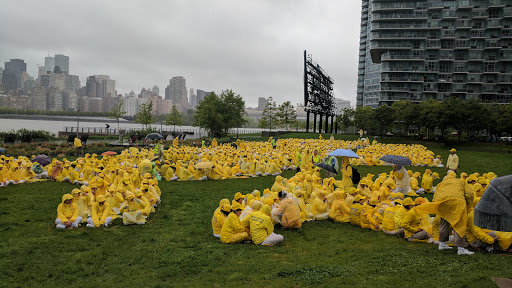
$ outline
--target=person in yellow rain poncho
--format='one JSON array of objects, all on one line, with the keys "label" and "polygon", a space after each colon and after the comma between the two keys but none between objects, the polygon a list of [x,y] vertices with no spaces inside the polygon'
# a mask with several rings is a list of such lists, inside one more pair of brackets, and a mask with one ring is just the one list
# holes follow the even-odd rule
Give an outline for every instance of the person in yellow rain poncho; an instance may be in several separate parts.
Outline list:
[{"label": "person in yellow rain poncho", "polygon": [[323,220],[328,219],[329,215],[328,213],[329,211],[329,206],[323,190],[317,189],[313,192],[314,194],[315,192],[316,196],[312,203],[311,208],[311,212],[316,220]]},{"label": "person in yellow rain poncho", "polygon": [[411,178],[410,179],[410,187],[414,193],[423,193],[425,190],[420,187],[420,178],[421,174],[419,172],[415,172]]},{"label": "person in yellow rain poncho", "polygon": [[424,174],[423,175],[421,183],[421,188],[423,188],[426,193],[433,193],[433,183],[435,179],[435,177],[430,169],[426,169]]},{"label": "person in yellow rain poncho", "polygon": [[458,248],[458,255],[470,255],[474,253],[464,248],[466,242],[465,237],[466,233],[468,208],[472,208],[474,195],[470,186],[463,180],[454,177],[455,173],[447,175],[442,182],[437,186],[432,203],[426,203],[416,207],[416,211],[421,214],[439,214],[441,218],[439,232],[439,250],[452,249],[446,243],[448,239],[453,226],[455,243]]},{"label": "person in yellow rain poncho", "polygon": [[360,220],[362,208],[364,201],[366,198],[360,195],[355,196],[355,201],[350,207],[350,224],[360,226],[361,224],[361,220]]},{"label": "person in yellow rain poncho", "polygon": [[278,197],[280,201],[279,206],[275,214],[278,215],[280,221],[278,222],[285,228],[300,228],[302,225],[301,217],[300,213],[300,209],[298,205],[287,192],[283,190],[278,193]]},{"label": "person in yellow rain poncho", "polygon": [[146,222],[142,212],[146,209],[146,203],[140,199],[136,199],[134,193],[130,192],[126,192],[126,201],[121,205],[120,212],[123,216],[123,221],[124,225],[137,224],[145,224]]},{"label": "person in yellow rain poncho", "polygon": [[246,228],[242,224],[239,218],[241,214],[242,210],[242,205],[235,201],[231,207],[231,213],[227,216],[221,229],[220,238],[223,243],[231,244],[243,242],[251,239]]},{"label": "person in yellow rain poncho", "polygon": [[333,192],[334,198],[334,200],[330,208],[329,213],[329,218],[335,222],[350,222],[350,208],[346,205],[344,200],[342,198],[342,192],[340,191],[335,191]]},{"label": "person in yellow rain poncho", "polygon": [[450,155],[448,156],[446,168],[444,169],[448,170],[451,170],[455,172],[456,172],[459,166],[459,159],[456,153],[456,149],[452,148],[449,152],[450,152]]},{"label": "person in yellow rain poncho", "polygon": [[103,226],[107,228],[112,221],[112,217],[110,216],[111,212],[111,207],[107,202],[105,196],[99,195],[96,200],[97,200],[91,208],[91,217],[87,218],[87,223],[86,227],[91,228]]},{"label": "person in yellow rain poncho", "polygon": [[221,233],[222,227],[226,218],[229,214],[231,209],[231,206],[228,199],[222,199],[219,204],[219,208],[217,208],[214,212],[212,219],[212,228],[214,237],[219,238],[221,237]]},{"label": "person in yellow rain poncho", "polygon": [[73,200],[73,196],[70,194],[64,194],[62,198],[62,203],[58,205],[57,212],[57,219],[55,220],[56,228],[60,229],[69,228],[77,228],[82,221],[82,217],[79,216],[79,211],[78,206]]},{"label": "person in yellow rain poncho", "polygon": [[382,229],[384,233],[392,235],[396,234],[395,223],[394,218],[396,210],[400,207],[401,207],[400,204],[403,203],[401,199],[395,199],[394,203],[395,205],[389,207],[384,210],[383,218],[382,223]]},{"label": "person in yellow rain poncho", "polygon": [[283,241],[284,237],[281,235],[274,233],[274,227],[271,218],[270,219],[271,207],[268,205],[264,205],[260,210],[251,214],[244,219],[242,223],[245,228],[250,230],[252,241],[254,244],[259,245],[271,246],[276,245]]},{"label": "person in yellow rain poncho", "polygon": [[394,202],[396,203],[400,203],[399,207],[396,208],[394,218],[396,235],[399,237],[404,238],[405,234],[404,233],[404,228],[402,228],[401,223],[403,219],[408,211],[408,209],[404,206],[414,205],[414,201],[409,196],[402,201],[402,203],[398,202]]},{"label": "person in yellow rain poncho", "polygon": [[345,191],[349,191],[352,186],[353,188],[352,175],[352,168],[349,164],[349,158],[344,156],[343,158],[342,156],[342,166],[341,170],[342,174],[342,187]]},{"label": "person in yellow rain poncho", "polygon": [[489,252],[493,251],[493,245],[496,240],[499,240],[499,238],[494,232],[484,229],[480,228],[473,224],[474,220],[474,209],[468,215],[467,227],[466,232],[466,238],[468,243],[474,248],[480,248],[485,249]]},{"label": "person in yellow rain poncho", "polygon": [[418,213],[414,207],[414,203],[410,205],[405,205],[406,203],[403,204],[408,211],[401,222],[401,226],[404,230],[405,239],[409,241],[418,240],[425,240],[431,238],[431,235],[428,234],[427,231],[423,230],[420,226],[422,220],[422,216]]},{"label": "person in yellow rain poncho", "polygon": [[79,215],[84,223],[89,215],[89,201],[87,201],[87,197],[82,195],[82,190],[76,188],[74,189],[73,189],[71,193],[73,197],[73,202],[77,204],[79,211]]},{"label": "person in yellow rain poncho", "polygon": [[76,150],[77,156],[79,156],[83,154],[82,148],[82,143],[80,139],[76,137],[74,139],[74,146]]},{"label": "person in yellow rain poncho", "polygon": [[398,165],[394,165],[393,171],[396,178],[396,191],[394,192],[399,192],[404,194],[404,195],[408,193],[410,190],[410,179],[407,170],[402,166]]}]

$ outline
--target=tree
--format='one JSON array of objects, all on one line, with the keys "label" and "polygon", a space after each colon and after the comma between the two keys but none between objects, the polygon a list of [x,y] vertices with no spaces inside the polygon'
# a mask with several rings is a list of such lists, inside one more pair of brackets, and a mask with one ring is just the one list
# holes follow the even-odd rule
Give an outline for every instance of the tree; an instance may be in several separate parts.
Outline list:
[{"label": "tree", "polygon": [[[394,121],[395,119],[396,126],[402,129],[404,134],[408,135],[409,126],[413,124],[420,124],[416,121],[418,113],[417,109],[419,107],[408,100],[401,100],[393,103],[391,107],[393,111],[392,110]],[[417,127],[419,132],[420,128],[421,127]]]},{"label": "tree", "polygon": [[115,105],[110,112],[110,118],[116,120],[118,125],[118,132],[120,129],[120,118],[122,118],[126,113],[126,112],[123,108],[124,104],[124,101],[120,99],[119,100]]},{"label": "tree", "polygon": [[276,127],[278,123],[278,119],[276,115],[278,110],[277,107],[276,102],[272,100],[274,99],[271,97],[269,97],[268,101],[262,114],[263,117],[259,120],[259,122],[258,126],[261,128],[269,128],[271,132],[272,131],[272,127]]},{"label": "tree", "polygon": [[428,129],[427,131],[432,131],[432,135],[436,128],[437,126],[443,132],[444,130],[440,126],[444,126],[440,121],[442,114],[442,105],[439,101],[432,99],[428,99],[417,104],[415,111],[417,115],[416,115],[418,126],[418,128],[424,127]]},{"label": "tree", "polygon": [[166,125],[173,125],[173,132],[175,132],[175,126],[178,125],[183,125],[183,122],[182,115],[177,109],[176,105],[173,105],[169,114],[165,121]]},{"label": "tree", "polygon": [[134,122],[141,123],[144,127],[144,129],[149,130],[150,126],[154,121],[154,117],[152,113],[153,108],[153,104],[150,100],[149,102],[141,104],[139,107],[139,111],[135,116]]},{"label": "tree", "polygon": [[373,121],[374,121],[373,115],[374,111],[371,107],[367,106],[358,106],[356,109],[354,117],[354,121],[355,121],[354,125],[359,128],[365,130],[370,130],[375,126]]},{"label": "tree", "polygon": [[246,123],[245,117],[245,103],[240,95],[236,95],[232,90],[223,90],[220,96],[218,96],[213,92],[207,95],[203,100],[199,102],[196,108],[194,125],[201,127],[207,130],[210,136],[215,137],[221,137],[227,134],[229,129],[235,127],[240,127]]},{"label": "tree", "polygon": [[345,131],[346,134],[347,132],[349,127],[354,124],[355,109],[351,107],[346,107],[341,110],[342,114],[336,117],[336,121],[340,127],[342,127]]},{"label": "tree", "polygon": [[285,127],[288,132],[289,128],[289,127],[295,123],[297,115],[293,105],[292,105],[290,101],[286,101],[279,106],[277,110],[276,115],[279,126]]},{"label": "tree", "polygon": [[392,127],[394,122],[393,108],[392,110],[391,106],[386,105],[382,105],[375,109],[374,108],[373,118],[375,122],[376,128],[380,133],[381,136],[384,136],[385,132],[389,131]]}]

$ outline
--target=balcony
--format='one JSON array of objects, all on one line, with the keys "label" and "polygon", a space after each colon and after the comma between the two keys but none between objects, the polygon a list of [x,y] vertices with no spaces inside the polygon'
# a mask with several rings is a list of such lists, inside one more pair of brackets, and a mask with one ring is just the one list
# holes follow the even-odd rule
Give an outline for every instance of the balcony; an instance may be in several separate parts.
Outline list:
[{"label": "balcony", "polygon": [[473,11],[472,18],[473,19],[485,19],[489,17],[487,12],[485,11]]},{"label": "balcony", "polygon": [[403,55],[382,55],[381,58],[382,61],[413,61],[424,62],[425,60],[423,56],[419,56]]},{"label": "balcony", "polygon": [[373,21],[383,21],[390,20],[394,21],[409,20],[428,20],[427,14],[423,12],[422,13],[418,12],[414,12],[416,13],[386,13],[380,14],[376,13],[373,17]]},{"label": "balcony", "polygon": [[510,5],[510,1],[506,0],[488,0],[489,2],[489,8],[502,8],[507,6],[505,5]]},{"label": "balcony", "polygon": [[374,12],[403,11],[413,11],[416,7],[415,3],[374,3],[373,6],[373,10]]}]

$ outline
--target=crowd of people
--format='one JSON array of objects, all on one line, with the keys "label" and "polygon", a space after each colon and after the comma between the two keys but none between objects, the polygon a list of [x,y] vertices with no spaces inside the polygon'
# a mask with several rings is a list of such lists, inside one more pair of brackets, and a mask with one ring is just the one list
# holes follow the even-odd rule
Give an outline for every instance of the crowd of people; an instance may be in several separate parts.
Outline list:
[{"label": "crowd of people", "polygon": [[462,173],[458,178],[455,172],[450,171],[437,186],[433,188],[434,173],[427,169],[420,181],[418,172],[412,174],[414,180],[407,183],[412,192],[421,186],[426,194],[435,192],[433,202],[429,202],[427,198],[416,195],[409,197],[401,192],[397,192],[398,172],[404,167],[395,167],[390,173],[382,173],[374,180],[374,175],[369,174],[362,178],[357,187],[348,187],[333,178],[321,178],[319,168],[299,172],[289,179],[277,176],[273,185],[262,193],[257,190],[244,195],[237,191],[232,200],[222,199],[213,214],[212,221],[213,234],[224,243],[238,243],[252,240],[253,244],[266,245],[274,245],[284,240],[282,236],[274,233],[274,225],[278,223],[284,228],[293,229],[301,228],[303,221],[324,220],[349,223],[365,229],[371,229],[400,237],[409,241],[419,241],[438,244],[440,250],[451,249],[452,245],[457,246],[459,255],[474,254],[465,247],[490,251],[497,249],[506,250],[511,248],[512,233],[485,230],[473,225],[473,210],[489,183],[496,175],[492,172],[481,174],[476,173],[469,175]]},{"label": "crowd of people", "polygon": [[[433,185],[441,176],[428,168],[422,174],[395,164],[391,171],[377,175],[368,174],[357,181],[353,180],[357,165],[392,165],[380,160],[382,156],[392,154],[405,156],[412,160],[412,166],[444,167],[440,157],[422,145],[382,144],[367,140],[348,141],[317,139],[283,139],[270,138],[268,142],[253,142],[237,141],[235,145],[220,145],[214,139],[209,147],[180,146],[177,140],[166,150],[161,143],[153,149],[130,148],[114,156],[85,155],[73,161],[53,159],[50,164],[43,166],[23,156],[17,158],[0,156],[0,186],[45,180],[74,183],[80,187],[62,196],[62,203],[57,206],[56,228],[76,228],[83,223],[88,227],[110,226],[114,219],[122,217],[123,224],[144,224],[160,202],[162,192],[158,186],[159,178],[169,181],[220,180],[274,175],[275,180],[272,186],[262,191],[255,190],[245,195],[239,192],[231,199],[222,199],[212,218],[213,235],[225,243],[251,242],[258,245],[275,245],[283,241],[284,237],[274,232],[275,223],[287,229],[299,229],[305,221],[319,221],[328,219],[398,236],[408,240],[437,243],[440,249],[451,249],[450,243],[458,247],[458,254],[473,254],[466,247],[491,251],[495,249],[508,250],[512,241],[512,233],[481,229],[473,224],[473,209],[485,192],[489,182],[496,177],[495,173],[473,174],[461,173],[457,177],[458,159],[455,149],[451,150],[446,165],[448,172],[437,186]],[[340,166],[337,158],[328,155],[332,150],[357,148],[358,158],[343,157]],[[331,164],[342,180],[335,180],[330,173],[323,179],[317,164],[321,162]],[[283,170],[294,169],[297,173],[289,179],[280,176]],[[424,193],[434,193],[433,202],[428,201]]]}]

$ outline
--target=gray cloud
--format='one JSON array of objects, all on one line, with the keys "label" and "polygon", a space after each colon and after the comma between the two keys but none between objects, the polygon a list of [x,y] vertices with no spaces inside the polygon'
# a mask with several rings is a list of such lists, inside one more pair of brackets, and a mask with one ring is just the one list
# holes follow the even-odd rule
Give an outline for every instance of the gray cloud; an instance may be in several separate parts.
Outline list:
[{"label": "gray cloud", "polygon": [[254,1],[226,0],[204,1],[196,0],[166,1],[51,1],[26,0],[4,2],[0,11],[0,59],[2,63],[12,58],[21,58],[27,62],[29,75],[37,75],[37,64],[44,64],[44,58],[49,51],[51,55],[58,53],[70,55],[70,73],[79,75],[83,85],[88,75],[106,74],[116,81],[116,87],[119,93],[138,91],[143,87],[159,86],[162,94],[171,77],[180,75],[187,79],[187,88],[219,91],[229,88],[240,94],[249,106],[256,106],[258,97],[273,96],[278,103],[289,100],[295,104],[303,101],[303,50],[307,49],[334,80],[336,97],[350,100],[355,104],[360,13],[360,1],[321,0],[317,1],[297,0],[266,0]]}]

